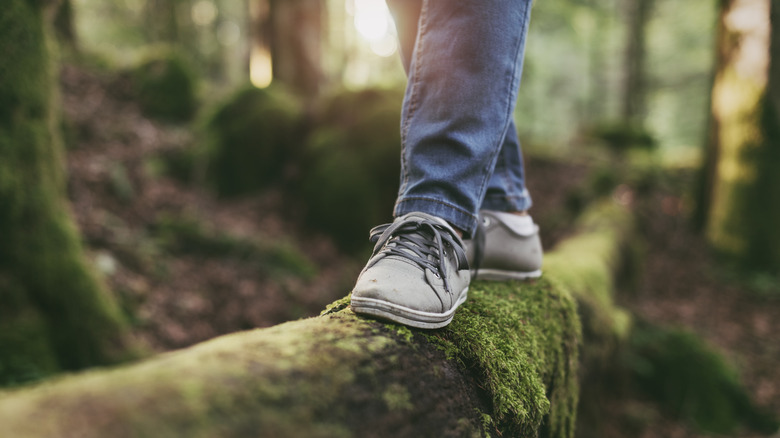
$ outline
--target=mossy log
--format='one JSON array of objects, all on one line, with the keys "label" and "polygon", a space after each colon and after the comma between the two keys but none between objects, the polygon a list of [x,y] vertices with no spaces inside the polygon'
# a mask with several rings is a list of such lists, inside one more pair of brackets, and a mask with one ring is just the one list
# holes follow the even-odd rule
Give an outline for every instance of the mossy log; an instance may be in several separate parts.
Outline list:
[{"label": "mossy log", "polygon": [[621,242],[631,228],[631,214],[612,204],[600,206],[586,216],[578,233],[549,255],[545,276],[538,281],[525,283],[474,283],[469,298],[448,328],[434,331],[420,331],[356,317],[345,298],[317,317],[221,337],[184,350],[168,353],[131,366],[88,372],[0,395],[0,436],[40,437],[167,437],[171,436],[272,437],[528,436],[573,437],[575,424],[582,329],[575,297],[588,309],[588,322],[605,324],[601,329],[584,329],[611,339],[625,332],[625,318],[611,316],[610,279],[619,261]]}]

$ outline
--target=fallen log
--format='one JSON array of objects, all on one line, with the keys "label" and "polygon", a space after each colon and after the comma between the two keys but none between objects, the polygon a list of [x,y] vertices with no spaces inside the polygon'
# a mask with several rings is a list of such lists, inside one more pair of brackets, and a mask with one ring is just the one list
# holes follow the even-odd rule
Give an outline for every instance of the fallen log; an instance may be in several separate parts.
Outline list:
[{"label": "fallen log", "polygon": [[620,337],[628,319],[611,304],[611,277],[620,262],[620,247],[632,227],[630,213],[612,204],[593,207],[580,224],[579,231],[547,256],[545,275],[539,281],[524,283],[474,283],[468,299],[448,328],[432,331],[416,330],[357,317],[349,308],[346,297],[317,317],[220,337],[186,349],[167,353],[130,366],[98,370],[57,378],[42,384],[0,394],[0,436],[19,437],[387,437],[534,436],[573,437],[576,413],[582,332],[577,301],[595,328],[584,329],[608,338]]}]

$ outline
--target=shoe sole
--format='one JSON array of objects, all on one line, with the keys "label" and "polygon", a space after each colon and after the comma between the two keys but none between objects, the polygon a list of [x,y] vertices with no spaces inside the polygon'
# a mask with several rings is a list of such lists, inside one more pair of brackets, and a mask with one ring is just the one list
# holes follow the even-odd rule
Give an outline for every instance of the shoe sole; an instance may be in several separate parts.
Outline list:
[{"label": "shoe sole", "polygon": [[524,280],[539,278],[542,274],[541,270],[527,272],[511,271],[507,271],[491,269],[480,269],[477,271],[471,271],[472,279],[480,280],[497,281]]},{"label": "shoe sole", "polygon": [[458,307],[466,301],[467,297],[468,287],[461,292],[461,296],[452,309],[444,313],[439,313],[423,312],[378,299],[370,298],[355,297],[351,298],[351,307],[356,314],[367,316],[398,323],[411,327],[425,329],[435,329],[445,327],[451,322]]}]

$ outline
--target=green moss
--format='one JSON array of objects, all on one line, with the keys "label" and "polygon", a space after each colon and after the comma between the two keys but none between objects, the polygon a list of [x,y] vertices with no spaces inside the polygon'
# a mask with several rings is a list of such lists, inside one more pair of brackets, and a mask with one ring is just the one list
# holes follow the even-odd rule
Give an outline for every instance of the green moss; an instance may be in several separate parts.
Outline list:
[{"label": "green moss", "polygon": [[400,325],[390,325],[397,335],[401,339],[408,343],[411,343],[414,337],[414,332],[408,327]]},{"label": "green moss", "polygon": [[382,399],[387,406],[388,410],[392,412],[397,411],[409,411],[414,409],[409,391],[404,386],[397,384],[390,384],[385,390],[382,395]]},{"label": "green moss", "polygon": [[398,90],[368,89],[356,92],[343,90],[323,99],[315,111],[315,127],[307,142],[303,176],[301,184],[301,195],[307,209],[307,218],[310,225],[333,236],[342,248],[349,250],[365,248],[368,243],[368,231],[374,226],[388,222],[392,219],[392,206],[397,195],[400,167],[400,114],[402,95]]},{"label": "green moss", "polygon": [[[223,337],[186,350],[161,356],[130,368],[111,370],[66,378],[27,391],[0,395],[0,418],[8,433],[14,436],[54,436],[62,427],[81,436],[110,436],[120,432],[128,436],[172,437],[177,436],[214,436],[235,437],[246,436],[247,431],[262,430],[265,436],[350,437],[355,435],[343,423],[350,415],[349,407],[334,403],[340,394],[352,387],[359,376],[370,372],[373,362],[365,363],[365,356],[381,358],[393,347],[393,340],[375,331],[375,325],[346,313],[276,326],[261,333],[247,332]],[[40,407],[40,400],[49,400],[57,406],[35,422],[10,420],[21,419]],[[392,386],[384,391],[398,408],[405,409],[403,391]],[[109,413],[111,422],[81,421],[94,412]]]},{"label": "green moss", "polygon": [[747,392],[740,382],[736,370],[716,351],[693,333],[681,330],[661,328],[644,324],[637,327],[631,338],[631,354],[627,360],[634,377],[643,391],[659,403],[662,408],[674,416],[690,421],[703,431],[722,434],[732,434],[744,426],[766,434],[776,432],[779,426],[777,419],[759,410],[753,405]]},{"label": "green moss", "polygon": [[303,109],[299,101],[282,88],[259,89],[249,86],[240,90],[220,105],[208,119],[205,126],[207,171],[208,178],[221,196],[234,196],[253,192],[284,181],[287,166],[299,151],[302,140]]},{"label": "green moss", "polygon": [[321,312],[321,316],[333,314],[337,313],[349,307],[351,301],[351,297],[352,296],[348,295],[330,304]]},{"label": "green moss", "polygon": [[198,103],[196,93],[198,79],[193,67],[189,65],[183,57],[175,51],[167,50],[161,50],[149,55],[135,68],[132,74],[134,88],[140,105],[145,114],[151,117],[169,121],[188,121],[193,117],[197,110]]},{"label": "green moss", "polygon": [[545,416],[549,416],[550,436],[561,437],[573,436],[573,424],[577,399],[577,350],[580,339],[579,321],[574,300],[567,292],[555,287],[546,278],[531,284],[477,282],[470,287],[469,300],[458,313],[452,324],[443,331],[429,335],[430,340],[441,346],[448,356],[459,361],[468,369],[477,370],[480,381],[492,399],[492,420],[502,432],[510,436],[535,436]]},{"label": "green moss", "polygon": [[[582,321],[587,338],[590,342],[603,343],[602,348],[609,350],[618,342],[626,340],[630,332],[632,318],[614,303],[614,273],[626,262],[623,258],[626,254],[622,246],[633,230],[633,222],[630,212],[611,201],[605,201],[589,209],[578,221],[577,228],[581,231],[557,246],[554,251],[545,256],[545,271],[566,289],[572,291],[581,306],[580,312],[587,321]],[[591,344],[588,349],[590,353],[601,349],[597,346]]]},{"label": "green moss", "polygon": [[47,325],[45,320],[30,302],[28,297],[21,285],[14,281],[12,274],[0,274],[0,294],[3,298],[3,304],[0,308],[0,387],[21,384],[37,380],[52,374],[59,370],[57,359],[49,342]]},{"label": "green moss", "polygon": [[116,306],[86,263],[80,241],[66,204],[62,157],[63,152],[58,130],[54,70],[49,61],[48,42],[41,3],[13,0],[5,4],[0,23],[0,53],[4,54],[0,69],[0,203],[3,207],[0,211],[0,272],[13,273],[14,280],[30,308],[28,312],[20,312],[33,320],[40,317],[45,321],[45,340],[43,329],[26,329],[32,344],[51,347],[53,353],[40,355],[43,359],[37,366],[41,369],[52,370],[51,357],[56,357],[56,368],[72,369],[115,361],[123,357],[127,343],[125,325]]}]

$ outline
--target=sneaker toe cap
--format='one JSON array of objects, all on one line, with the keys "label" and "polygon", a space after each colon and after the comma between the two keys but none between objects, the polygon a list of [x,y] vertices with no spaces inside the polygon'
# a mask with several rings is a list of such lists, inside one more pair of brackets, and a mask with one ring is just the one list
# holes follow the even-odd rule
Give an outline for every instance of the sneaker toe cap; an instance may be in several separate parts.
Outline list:
[{"label": "sneaker toe cap", "polygon": [[353,298],[371,299],[385,302],[394,305],[418,311],[436,313],[442,312],[444,307],[436,291],[427,282],[421,269],[411,269],[408,263],[401,261],[387,261],[380,266],[370,268],[361,274],[352,293]]}]

